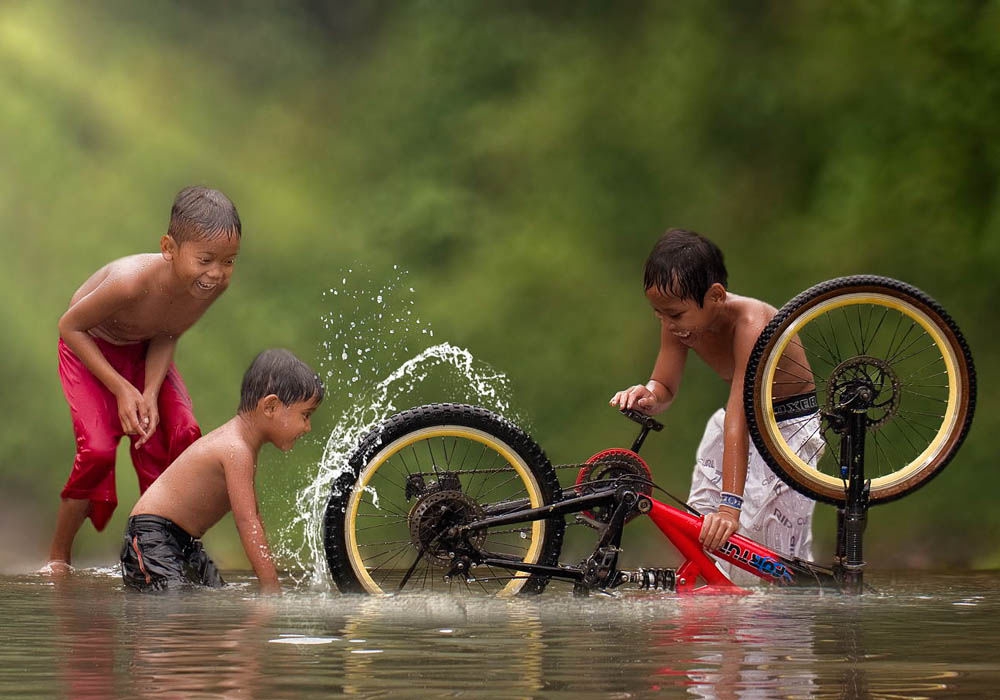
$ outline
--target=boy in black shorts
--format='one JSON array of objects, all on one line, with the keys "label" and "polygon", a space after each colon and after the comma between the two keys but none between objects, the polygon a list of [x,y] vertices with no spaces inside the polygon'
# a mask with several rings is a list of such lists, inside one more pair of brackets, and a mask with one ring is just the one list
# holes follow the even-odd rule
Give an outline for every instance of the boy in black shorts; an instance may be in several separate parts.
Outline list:
[{"label": "boy in black shorts", "polygon": [[324,387],[316,373],[287,350],[264,350],[254,361],[243,378],[239,411],[233,419],[201,438],[184,451],[144,493],[130,513],[121,555],[122,576],[127,586],[141,591],[160,590],[184,583],[216,587],[223,585],[223,580],[201,546],[200,538],[231,509],[242,544],[264,593],[280,593],[280,587],[259,510],[255,485],[258,452],[268,442],[287,452],[299,437],[311,431],[310,418],[324,397]]}]

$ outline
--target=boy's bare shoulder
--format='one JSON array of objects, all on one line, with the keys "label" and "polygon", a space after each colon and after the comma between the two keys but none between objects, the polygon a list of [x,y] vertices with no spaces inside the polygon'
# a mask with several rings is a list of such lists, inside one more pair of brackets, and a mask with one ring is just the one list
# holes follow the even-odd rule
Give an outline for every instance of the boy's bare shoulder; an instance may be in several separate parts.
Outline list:
[{"label": "boy's bare shoulder", "polygon": [[165,260],[158,254],[137,254],[113,260],[99,269],[82,285],[74,296],[74,301],[100,286],[113,287],[119,294],[130,297],[138,296],[153,286]]},{"label": "boy's bare shoulder", "polygon": [[248,441],[240,429],[237,418],[234,418],[210,432],[201,439],[204,449],[224,465],[253,463],[256,459],[256,452],[254,448]]},{"label": "boy's bare shoulder", "polygon": [[752,334],[755,339],[775,315],[777,311],[773,306],[761,300],[750,297],[734,295],[730,294],[731,299],[735,312],[735,327],[738,334]]},{"label": "boy's bare shoulder", "polygon": [[141,289],[146,288],[155,283],[158,275],[167,264],[160,254],[138,254],[118,259],[105,266],[109,277],[114,279],[125,285],[129,285]]},{"label": "boy's bare shoulder", "polygon": [[229,494],[233,484],[243,487],[252,481],[252,466],[256,456],[252,448],[239,430],[236,417],[197,440],[174,461],[153,483],[140,498],[133,510],[132,515],[148,513],[168,518],[190,534],[200,537],[231,509]]}]

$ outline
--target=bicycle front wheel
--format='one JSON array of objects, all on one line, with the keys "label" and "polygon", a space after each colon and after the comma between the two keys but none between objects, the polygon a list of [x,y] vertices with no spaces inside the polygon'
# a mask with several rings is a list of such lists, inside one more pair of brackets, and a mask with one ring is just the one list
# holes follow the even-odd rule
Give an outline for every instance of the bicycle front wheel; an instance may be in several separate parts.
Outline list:
[{"label": "bicycle front wheel", "polygon": [[464,536],[456,536],[457,528],[488,516],[555,503],[561,493],[554,469],[535,441],[507,420],[482,408],[453,404],[434,404],[411,409],[395,415],[366,437],[349,460],[349,469],[336,481],[326,511],[324,537],[327,559],[333,579],[342,592],[383,593],[402,591],[473,592],[491,594],[539,593],[548,579],[496,566],[478,566],[470,574],[455,569],[464,555],[471,564],[487,558],[552,566],[557,565],[565,523],[560,517],[476,530]]},{"label": "bicycle front wheel", "polygon": [[[956,324],[938,303],[918,289],[897,280],[875,276],[854,276],[831,280],[808,289],[783,306],[758,338],[747,366],[744,388],[744,404],[751,436],[763,458],[784,481],[803,494],[820,501],[842,506],[847,497],[840,462],[840,434],[830,426],[830,418],[842,407],[848,393],[863,385],[874,397],[866,410],[865,473],[871,479],[870,504],[883,503],[903,497],[939,474],[958,450],[972,422],[975,400],[975,371],[970,351]],[[816,407],[823,420],[800,418],[782,422],[782,412],[774,407],[790,397],[804,397],[802,405]]]}]

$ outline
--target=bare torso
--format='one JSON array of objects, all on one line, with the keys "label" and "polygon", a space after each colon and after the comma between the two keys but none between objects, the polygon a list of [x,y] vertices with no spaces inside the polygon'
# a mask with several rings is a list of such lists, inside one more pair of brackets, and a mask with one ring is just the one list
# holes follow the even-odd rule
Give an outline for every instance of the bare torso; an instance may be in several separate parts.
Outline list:
[{"label": "bare torso", "polygon": [[170,265],[160,254],[139,254],[115,260],[95,272],[74,294],[70,304],[71,308],[99,288],[111,286],[120,287],[115,296],[120,300],[116,307],[95,325],[86,330],[92,335],[115,344],[128,344],[143,341],[159,335],[178,336],[192,326],[203,314],[214,299],[197,299],[178,287],[172,277]]},{"label": "bare torso", "polygon": [[[751,348],[756,339],[776,313],[776,309],[765,302],[751,298],[728,294],[726,313],[718,324],[694,336],[688,341],[677,340],[695,352],[706,364],[728,384],[732,384],[737,366],[744,366],[749,357],[742,357],[742,348]],[[773,394],[776,399],[810,391],[814,388],[811,382],[792,383],[782,382],[774,385]],[[805,355],[798,344],[789,344],[787,351],[788,359],[783,361],[791,362],[798,367],[809,367]]]},{"label": "bare torso", "polygon": [[238,419],[233,419],[205,436],[190,447],[148,488],[131,511],[131,515],[150,514],[167,518],[193,536],[200,537],[230,511],[231,506],[226,474],[226,461],[256,460],[256,450],[240,432]]}]

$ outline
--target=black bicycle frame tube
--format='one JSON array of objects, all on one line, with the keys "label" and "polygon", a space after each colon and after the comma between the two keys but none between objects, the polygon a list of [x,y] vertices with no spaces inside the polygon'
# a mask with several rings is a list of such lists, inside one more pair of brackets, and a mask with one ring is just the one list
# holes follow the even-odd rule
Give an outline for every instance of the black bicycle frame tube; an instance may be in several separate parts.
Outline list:
[{"label": "black bicycle frame tube", "polygon": [[516,511],[502,515],[487,517],[461,526],[457,529],[458,534],[487,528],[524,522],[529,522],[586,510],[594,507],[613,504],[616,497],[616,490],[608,489],[595,493],[573,498],[546,506]]},{"label": "black bicycle frame tube", "polygon": [[866,528],[869,503],[870,481],[866,480],[864,472],[864,457],[867,417],[865,412],[852,412],[847,417],[847,429],[842,439],[841,450],[841,466],[847,473],[846,503],[843,508],[838,510],[838,553],[846,591],[855,594],[861,593],[863,588],[863,535]]}]

